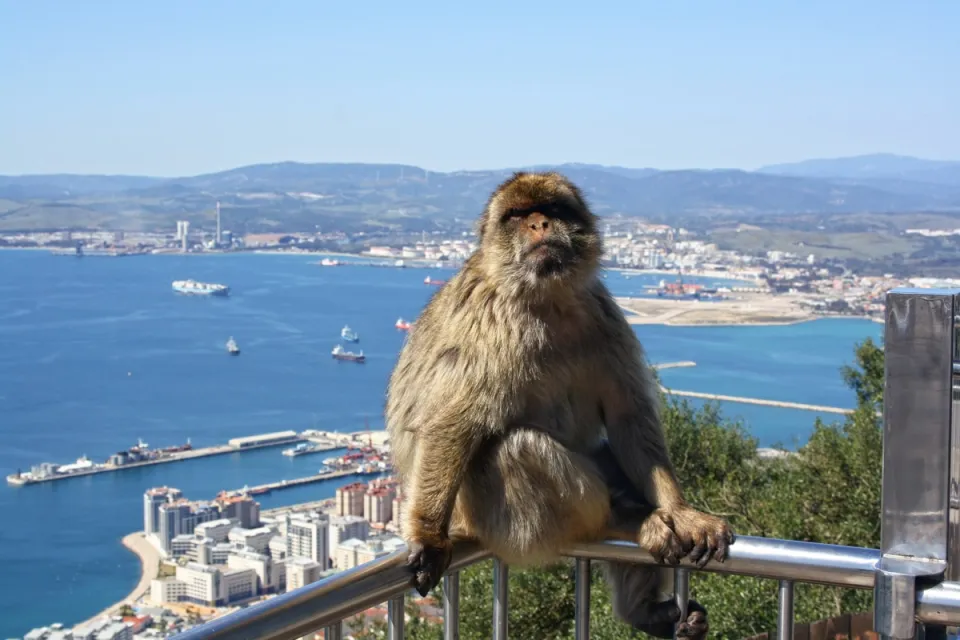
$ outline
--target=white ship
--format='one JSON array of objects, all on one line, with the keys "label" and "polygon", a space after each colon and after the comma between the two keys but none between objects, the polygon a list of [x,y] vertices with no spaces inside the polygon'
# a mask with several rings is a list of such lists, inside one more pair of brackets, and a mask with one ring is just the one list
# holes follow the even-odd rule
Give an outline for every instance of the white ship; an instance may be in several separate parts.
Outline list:
[{"label": "white ship", "polygon": [[191,279],[186,280],[179,280],[172,283],[173,290],[179,293],[191,295],[223,296],[227,296],[230,290],[228,286],[223,284],[199,282]]},{"label": "white ship", "polygon": [[341,331],[341,338],[345,341],[354,343],[359,342],[359,335],[355,332],[346,324]]}]

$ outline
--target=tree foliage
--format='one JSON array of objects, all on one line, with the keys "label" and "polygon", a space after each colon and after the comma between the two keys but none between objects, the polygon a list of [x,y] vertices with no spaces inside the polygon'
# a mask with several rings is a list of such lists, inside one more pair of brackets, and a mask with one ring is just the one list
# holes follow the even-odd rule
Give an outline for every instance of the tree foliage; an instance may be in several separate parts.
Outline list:
[{"label": "tree foliage", "polygon": [[[663,418],[669,449],[688,500],[694,505],[729,518],[737,533],[742,534],[876,548],[879,544],[882,432],[878,413],[882,407],[884,362],[882,349],[869,339],[855,347],[855,364],[842,368],[841,376],[857,397],[857,408],[841,422],[827,423],[817,418],[811,439],[793,455],[770,459],[758,457],[756,439],[747,434],[742,425],[725,420],[716,405],[708,404],[698,408],[685,401],[665,400]],[[511,569],[509,581],[509,621],[511,637],[545,640],[573,638],[574,621],[573,566],[567,562],[540,569]],[[742,638],[774,630],[777,606],[777,585],[775,581],[697,572],[691,578],[691,594],[710,610],[712,638]],[[490,638],[492,614],[492,570],[490,561],[461,571],[460,629],[463,640],[477,640]],[[873,598],[871,592],[797,584],[794,611],[798,623],[869,610]],[[593,563],[591,606],[591,639],[610,640],[645,637],[614,620],[608,592],[597,563]],[[420,622],[413,631],[408,624],[406,637],[421,640],[440,639],[439,626]]]}]

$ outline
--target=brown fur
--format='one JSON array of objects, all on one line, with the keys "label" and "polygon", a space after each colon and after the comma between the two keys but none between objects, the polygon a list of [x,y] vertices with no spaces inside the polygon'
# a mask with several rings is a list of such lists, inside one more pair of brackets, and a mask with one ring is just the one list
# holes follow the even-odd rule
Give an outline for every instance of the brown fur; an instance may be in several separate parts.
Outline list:
[{"label": "brown fur", "polygon": [[[597,275],[602,248],[596,221],[578,188],[557,173],[518,173],[497,188],[479,220],[480,247],[461,269],[429,302],[414,326],[391,377],[385,414],[396,467],[409,502],[402,528],[409,547],[414,583],[422,594],[437,585],[450,560],[451,540],[473,538],[509,564],[528,565],[553,561],[567,544],[611,537],[636,542],[659,558],[675,564],[684,554],[702,565],[712,557],[722,561],[733,536],[725,520],[692,509],[684,500],[667,453],[658,413],[658,394],[639,341]],[[675,602],[655,602],[660,573],[656,568],[614,563],[608,569],[617,615],[649,633],[668,638],[681,614]],[[707,613],[693,600],[682,628],[688,637],[704,637]]]}]

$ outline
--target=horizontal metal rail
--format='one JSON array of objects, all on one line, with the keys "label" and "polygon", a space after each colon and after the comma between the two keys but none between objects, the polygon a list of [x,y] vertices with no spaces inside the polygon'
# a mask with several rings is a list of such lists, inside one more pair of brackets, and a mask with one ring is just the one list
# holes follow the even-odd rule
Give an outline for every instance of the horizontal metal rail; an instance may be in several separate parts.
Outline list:
[{"label": "horizontal metal rail", "polygon": [[[180,640],[210,640],[218,638],[261,640],[292,640],[323,628],[338,628],[342,621],[378,604],[391,601],[389,620],[392,640],[402,637],[403,622],[402,596],[411,589],[409,573],[404,566],[408,551],[401,549],[392,554],[241,610],[186,631],[176,636]],[[797,582],[866,589],[874,588],[876,568],[881,556],[878,550],[853,547],[745,536],[739,536],[724,563],[711,562],[703,571],[780,580],[780,609],[778,637],[792,637],[792,622],[793,584]],[[590,620],[582,618],[589,610],[589,560],[634,562],[641,564],[656,564],[650,554],[630,543],[604,542],[576,545],[565,551],[565,555],[578,558],[576,637],[588,638]],[[923,622],[954,625],[960,623],[960,584],[945,583],[917,592],[917,618]],[[459,592],[456,572],[465,567],[490,558],[490,553],[470,543],[456,546],[444,589],[445,595],[454,597],[452,602],[445,602],[445,613],[456,615],[458,610],[457,596]],[[506,567],[498,562],[496,568],[494,637],[504,638],[507,632]],[[445,638],[457,638],[457,620],[446,620]],[[680,568],[694,568],[687,562],[682,562]]]}]

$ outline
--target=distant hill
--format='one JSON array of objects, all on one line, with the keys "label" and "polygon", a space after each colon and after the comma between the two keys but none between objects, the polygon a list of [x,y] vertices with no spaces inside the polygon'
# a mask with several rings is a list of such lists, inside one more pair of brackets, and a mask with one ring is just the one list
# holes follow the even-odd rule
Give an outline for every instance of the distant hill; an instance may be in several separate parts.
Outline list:
[{"label": "distant hill", "polygon": [[[236,232],[289,231],[324,229],[361,230],[462,228],[477,216],[492,189],[514,169],[435,172],[411,165],[389,164],[283,162],[246,166],[215,173],[177,178],[130,176],[58,175],[0,176],[0,229],[89,228],[136,230],[174,229],[176,219],[185,219],[202,227],[211,227],[214,202],[220,199],[226,226]],[[706,218],[738,221],[771,214],[805,214],[828,215],[849,212],[960,211],[960,182],[950,183],[952,171],[960,171],[960,163],[946,163],[882,155],[771,166],[756,172],[733,170],[693,170],[663,171],[577,163],[534,167],[562,171],[580,186],[599,215],[622,214],[663,221]]]},{"label": "distant hill", "polygon": [[759,169],[759,173],[826,179],[841,178],[856,180],[898,179],[898,180],[954,186],[960,186],[960,162],[928,160],[891,154],[873,154],[868,155],[831,159],[816,159],[793,163],[766,166]]}]

